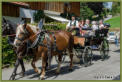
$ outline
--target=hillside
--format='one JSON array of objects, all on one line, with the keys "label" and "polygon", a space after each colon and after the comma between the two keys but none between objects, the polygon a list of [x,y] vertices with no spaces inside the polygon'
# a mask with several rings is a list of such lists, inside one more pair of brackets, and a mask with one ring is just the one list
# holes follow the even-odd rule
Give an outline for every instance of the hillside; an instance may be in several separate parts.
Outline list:
[{"label": "hillside", "polygon": [[112,17],[112,18],[106,21],[105,22],[105,23],[109,23],[111,26],[111,28],[120,28],[120,16],[115,16],[117,17]]}]

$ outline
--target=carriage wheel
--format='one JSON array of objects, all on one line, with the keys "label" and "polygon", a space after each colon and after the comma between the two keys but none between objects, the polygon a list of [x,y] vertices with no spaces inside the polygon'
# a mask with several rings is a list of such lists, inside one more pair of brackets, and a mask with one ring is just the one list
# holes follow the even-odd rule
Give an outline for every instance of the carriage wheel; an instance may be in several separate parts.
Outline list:
[{"label": "carriage wheel", "polygon": [[86,46],[84,50],[82,55],[82,59],[83,63],[85,66],[86,67],[90,64],[92,63],[93,54],[92,53],[92,49],[88,46]]},{"label": "carriage wheel", "polygon": [[[65,53],[63,56],[62,54],[62,59],[61,63],[64,63],[66,55]],[[57,54],[55,57],[56,62],[59,63],[58,56]]]},{"label": "carriage wheel", "polygon": [[108,57],[109,51],[109,44],[107,40],[103,40],[105,41],[102,41],[100,48],[100,52],[102,60],[103,60]]}]

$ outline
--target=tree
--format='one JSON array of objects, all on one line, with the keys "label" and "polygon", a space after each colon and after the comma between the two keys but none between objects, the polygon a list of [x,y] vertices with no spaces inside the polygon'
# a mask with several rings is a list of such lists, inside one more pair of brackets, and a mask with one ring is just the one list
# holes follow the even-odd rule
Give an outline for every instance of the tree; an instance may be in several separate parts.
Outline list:
[{"label": "tree", "polygon": [[120,14],[120,2],[113,2],[112,7],[112,15],[114,16],[118,14]]},{"label": "tree", "polygon": [[38,11],[34,13],[34,20],[35,22],[39,22],[41,18],[44,18],[45,16],[44,12],[42,10],[38,10]]},{"label": "tree", "polygon": [[89,8],[88,7],[86,3],[80,3],[80,15],[81,19],[92,19],[92,17],[94,14],[93,10],[92,10]]},{"label": "tree", "polygon": [[100,15],[103,11],[104,5],[103,7],[103,2],[88,2],[87,4],[90,9],[93,10],[94,14],[96,15]]}]

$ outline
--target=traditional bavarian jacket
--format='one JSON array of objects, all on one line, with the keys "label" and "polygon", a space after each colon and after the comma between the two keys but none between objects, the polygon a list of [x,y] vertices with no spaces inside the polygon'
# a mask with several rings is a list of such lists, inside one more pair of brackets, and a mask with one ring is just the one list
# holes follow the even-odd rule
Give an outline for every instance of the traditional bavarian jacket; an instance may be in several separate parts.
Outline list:
[{"label": "traditional bavarian jacket", "polygon": [[69,21],[69,24],[68,22],[67,27],[69,27],[73,26],[78,27],[79,25],[78,26],[78,21],[76,20],[72,21]]},{"label": "traditional bavarian jacket", "polygon": [[84,27],[85,28],[89,28],[90,27],[89,24],[85,24]]}]

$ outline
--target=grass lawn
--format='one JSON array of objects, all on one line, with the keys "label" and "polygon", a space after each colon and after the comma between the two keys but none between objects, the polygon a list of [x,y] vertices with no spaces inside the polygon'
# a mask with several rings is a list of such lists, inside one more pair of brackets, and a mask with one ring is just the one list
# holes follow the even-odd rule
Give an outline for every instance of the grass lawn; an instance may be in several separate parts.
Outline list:
[{"label": "grass lawn", "polygon": [[108,23],[112,26],[109,28],[120,28],[120,16],[115,16],[117,17],[112,17],[112,18],[106,21],[104,22],[107,23]]}]

